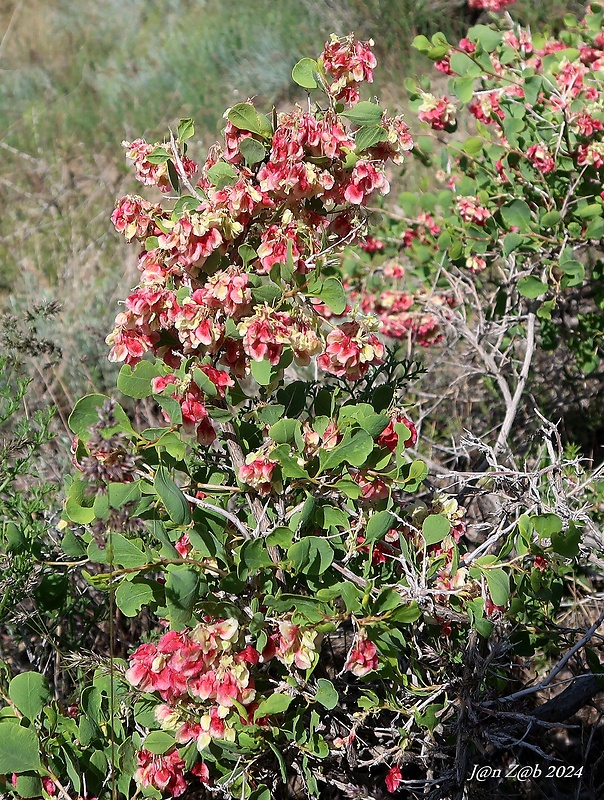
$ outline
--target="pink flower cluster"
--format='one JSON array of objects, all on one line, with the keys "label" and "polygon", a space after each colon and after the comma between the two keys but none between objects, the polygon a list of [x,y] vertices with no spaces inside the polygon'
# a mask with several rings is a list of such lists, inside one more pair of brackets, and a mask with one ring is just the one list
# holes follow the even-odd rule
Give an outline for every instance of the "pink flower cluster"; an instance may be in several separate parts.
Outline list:
[{"label": "pink flower cluster", "polygon": [[[106,342],[111,346],[110,360],[135,366],[148,352],[176,371],[186,357],[189,374],[202,363],[215,371],[209,376],[222,394],[236,379],[248,376],[252,362],[266,361],[276,367],[287,350],[299,365],[307,365],[315,356],[324,370],[353,381],[365,376],[372,365],[381,365],[385,348],[364,321],[346,322],[329,333],[299,277],[315,270],[333,249],[353,242],[365,233],[358,213],[375,195],[389,192],[385,162],[399,163],[413,143],[404,120],[382,113],[380,141],[361,150],[356,143],[357,129],[332,107],[313,113],[298,108],[277,116],[274,128],[248,101],[227,112],[224,148],[212,147],[201,169],[174,145],[154,145],[142,139],[124,143],[140,182],[170,190],[169,162],[189,184],[197,172],[199,194],[169,209],[131,194],[119,200],[111,218],[117,231],[142,247],[138,262],[140,282],[128,297]],[[329,80],[328,95],[352,106],[359,100],[359,84],[372,81],[376,61],[369,42],[360,42],[351,37],[329,39],[318,63]],[[214,439],[202,387],[189,376],[176,381],[172,372],[154,384],[154,393],[166,391],[181,405],[184,426],[206,445]],[[245,481],[263,491],[268,464],[255,473],[251,463],[244,468]],[[280,287],[284,296],[265,301],[267,288]],[[251,163],[244,142],[255,142],[256,161]]]},{"label": "pink flower cluster", "polygon": [[342,39],[333,35],[326,44],[320,59],[327,74],[333,81],[329,87],[329,92],[336,100],[340,100],[348,105],[354,105],[359,100],[359,86],[361,82],[373,83],[373,71],[378,63],[371,49],[375,43],[371,40],[364,42],[356,41],[352,35]]},{"label": "pink flower cluster", "polygon": [[455,122],[455,106],[451,103],[447,97],[438,98],[429,93],[422,93],[422,103],[419,109],[418,116],[419,120],[426,123],[435,130],[450,130],[454,128]]},{"label": "pink flower cluster", "polygon": [[137,755],[137,769],[134,774],[134,780],[141,787],[151,787],[162,792],[166,792],[176,798],[186,792],[187,784],[184,778],[185,763],[175,748],[162,755],[156,755],[142,748]]},{"label": "pink flower cluster", "polygon": [[295,667],[301,670],[307,670],[314,666],[318,657],[318,651],[323,635],[311,628],[300,626],[285,620],[278,623],[278,631],[270,636],[268,644],[262,654],[262,661],[267,662],[274,657],[288,668]]},{"label": "pink flower cluster", "polygon": [[192,630],[183,632],[169,631],[162,636],[157,644],[142,644],[130,657],[131,665],[126,674],[127,680],[142,691],[158,692],[163,700],[170,702],[189,696],[205,701],[211,701],[225,708],[232,707],[234,699],[245,706],[253,702],[255,695],[254,683],[247,666],[249,651],[236,649],[240,636],[239,625],[234,618],[207,624],[201,623]]},{"label": "pink flower cluster", "polygon": [[530,161],[537,171],[543,174],[547,174],[551,172],[555,169],[555,161],[548,149],[544,145],[536,144],[529,147],[526,152],[526,158]]},{"label": "pink flower cluster", "polygon": [[[160,163],[155,163],[148,158],[161,146],[157,144],[150,144],[140,137],[132,142],[125,141],[121,144],[126,150],[127,157],[134,162],[136,178],[145,185],[155,185],[163,192],[171,191],[171,185],[168,173],[167,160]],[[180,177],[191,178],[197,171],[198,165],[184,154],[180,157],[180,164],[177,163],[175,167]]]},{"label": "pink flower cluster", "polygon": [[[180,404],[182,414],[183,428],[187,433],[193,433],[201,444],[211,444],[216,435],[204,403],[204,394],[188,374],[183,381],[172,373],[152,379],[152,389],[154,394],[161,394],[168,390],[168,394]],[[216,369],[207,364],[201,364],[199,368],[215,386],[217,394],[223,397],[226,389],[234,385],[233,380],[227,372]],[[164,412],[164,417],[169,421],[168,415]]]},{"label": "pink flower cluster", "polygon": [[395,452],[399,441],[399,436],[396,430],[396,425],[403,424],[408,430],[410,435],[404,442],[405,448],[413,447],[417,442],[417,430],[414,424],[403,412],[397,411],[392,416],[387,426],[378,437],[377,442],[380,447],[388,448],[391,452]]},{"label": "pink flower cluster", "polygon": [[349,671],[357,677],[362,677],[377,669],[379,665],[376,645],[368,639],[364,629],[360,629],[357,633],[354,644],[349,653],[344,668]]},{"label": "pink flower cluster", "polygon": [[357,322],[347,322],[330,333],[327,338],[327,346],[325,351],[318,359],[319,366],[324,370],[339,377],[344,377],[349,380],[359,380],[367,374],[370,366],[383,363],[384,346],[376,336]]},{"label": "pink flower cluster", "polygon": [[240,481],[253,488],[261,494],[265,495],[270,493],[273,487],[275,470],[279,463],[265,456],[254,453],[247,456],[245,464],[240,467],[238,475]]},{"label": "pink flower cluster", "polygon": [[490,11],[499,11],[514,3],[516,0],[468,0],[469,7],[474,9]]},{"label": "pink flower cluster", "polygon": [[456,209],[462,219],[466,222],[473,223],[480,226],[485,225],[486,221],[492,216],[491,212],[480,203],[475,197],[469,196],[459,196],[456,201]]}]

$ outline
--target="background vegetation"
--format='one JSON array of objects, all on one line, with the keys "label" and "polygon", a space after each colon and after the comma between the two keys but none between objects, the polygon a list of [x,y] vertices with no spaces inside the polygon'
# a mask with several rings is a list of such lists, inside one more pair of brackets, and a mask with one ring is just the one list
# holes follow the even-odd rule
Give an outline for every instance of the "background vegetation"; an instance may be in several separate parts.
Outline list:
[{"label": "background vegetation", "polygon": [[[201,135],[195,158],[219,136],[223,108],[246,99],[260,85],[266,88],[258,106],[291,104],[291,67],[299,58],[318,52],[331,31],[375,39],[381,66],[375,91],[389,108],[406,108],[405,79],[429,71],[429,63],[408,46],[414,35],[442,30],[455,41],[478,16],[462,2],[395,0],[257,0],[225,4],[214,0],[170,0],[141,2],[55,0],[51,2],[0,2],[0,66],[3,78],[0,88],[1,151],[0,286],[3,310],[0,345],[7,355],[0,391],[4,434],[0,473],[10,492],[0,493],[1,520],[23,519],[19,535],[4,523],[8,554],[2,571],[23,577],[18,589],[31,597],[3,627],[0,654],[14,670],[33,667],[54,677],[56,695],[66,695],[69,674],[59,656],[77,639],[93,652],[103,634],[104,608],[93,610],[96,591],[75,577],[71,586],[53,577],[53,569],[35,566],[55,559],[62,476],[70,470],[68,415],[78,397],[87,392],[112,392],[118,370],[107,361],[104,337],[111,328],[118,300],[136,280],[134,258],[108,222],[116,198],[129,191],[140,192],[126,164],[120,141],[143,136],[152,142],[181,117],[192,116]],[[513,15],[535,28],[554,27],[567,11],[580,12],[583,4],[556,0],[534,3],[519,1]],[[452,435],[468,425],[469,411],[487,418],[489,394],[470,405],[462,398],[447,431]],[[0,613],[18,606],[19,593],[13,588]],[[35,559],[26,561],[33,541],[43,542]],[[28,430],[14,419],[23,413],[34,421]],[[43,413],[51,404],[58,409],[52,422]],[[133,631],[125,630],[116,637],[126,642]],[[26,396],[22,378],[32,380]]]}]

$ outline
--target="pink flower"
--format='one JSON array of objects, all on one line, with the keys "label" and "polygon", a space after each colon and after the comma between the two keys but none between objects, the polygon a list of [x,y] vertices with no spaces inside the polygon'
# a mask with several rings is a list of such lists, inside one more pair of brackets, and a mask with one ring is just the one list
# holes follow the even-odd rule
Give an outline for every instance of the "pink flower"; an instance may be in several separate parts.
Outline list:
[{"label": "pink flower", "polygon": [[422,93],[422,103],[419,109],[418,117],[420,121],[427,123],[435,130],[447,130],[452,128],[455,124],[455,106],[449,101],[448,97],[438,98],[429,93]]},{"label": "pink flower", "polygon": [[402,773],[398,765],[393,765],[389,770],[386,776],[385,781],[386,787],[389,793],[395,793],[401,783],[403,778]]},{"label": "pink flower", "polygon": [[267,457],[252,454],[247,457],[245,464],[240,467],[238,474],[239,478],[242,482],[255,489],[261,494],[269,494],[272,488],[273,474],[279,463]]},{"label": "pink flower", "polygon": [[499,104],[499,98],[497,92],[492,92],[485,94],[481,94],[469,104],[468,109],[479,121],[485,124],[493,124],[494,118],[503,119],[505,115]]},{"label": "pink flower", "polygon": [[350,476],[362,489],[361,500],[371,503],[389,498],[390,490],[387,484],[379,477],[375,475],[369,475],[365,470],[350,470]]},{"label": "pink flower", "polygon": [[161,214],[161,207],[150,203],[137,195],[127,195],[118,201],[111,218],[117,232],[123,233],[128,242],[133,238],[142,239],[155,231],[154,215]]},{"label": "pink flower", "polygon": [[601,169],[604,165],[604,142],[594,142],[590,144],[580,144],[577,151],[577,163],[582,166],[587,165],[592,166],[597,169]]},{"label": "pink flower", "polygon": [[[125,141],[121,144],[126,150],[127,157],[134,162],[136,178],[146,185],[157,185],[161,192],[168,192],[172,190],[168,172],[167,162],[160,164],[152,164],[147,158],[160,146],[156,144],[150,144],[140,137],[132,142]],[[183,154],[181,155],[182,171],[179,165],[174,164],[177,173],[183,177],[191,177],[198,169],[197,164]]]},{"label": "pink flower", "polygon": [[202,761],[195,764],[191,770],[191,773],[195,776],[199,778],[201,782],[205,784],[209,783],[210,779],[210,775],[208,766]]},{"label": "pink flower", "polygon": [[571,123],[578,131],[582,136],[591,137],[596,132],[602,131],[604,126],[600,120],[593,117],[586,112],[582,112],[575,117],[571,122]]},{"label": "pink flower", "polygon": [[478,274],[482,272],[486,269],[487,265],[486,261],[481,256],[472,255],[467,257],[466,262],[466,267],[468,271],[474,274]]},{"label": "pink flower", "polygon": [[177,541],[174,546],[177,551],[182,558],[186,558],[189,554],[191,549],[191,545],[190,540],[188,533],[184,533]]},{"label": "pink flower", "polygon": [[385,245],[383,241],[372,236],[367,236],[363,241],[359,243],[359,248],[370,254],[381,253],[385,249]]},{"label": "pink flower", "polygon": [[527,159],[531,162],[535,169],[543,174],[547,174],[555,169],[555,162],[548,149],[543,144],[535,144],[527,149],[526,154]]},{"label": "pink flower", "polygon": [[344,198],[350,203],[354,205],[359,205],[367,202],[372,195],[377,191],[382,195],[388,194],[390,186],[383,172],[375,166],[372,162],[359,160],[351,173],[349,181],[344,191]]},{"label": "pink flower", "polygon": [[282,621],[278,623],[279,633],[276,640],[274,654],[277,659],[287,666],[294,666],[302,670],[310,669],[313,665],[317,656],[317,651],[322,639],[322,634],[312,629],[299,626],[287,621]]},{"label": "pink flower", "polygon": [[330,333],[327,338],[327,346],[325,352],[317,359],[320,368],[339,377],[344,377],[350,380],[358,380],[366,375],[370,367],[383,363],[384,346],[374,334],[361,327],[358,322],[347,322]]},{"label": "pink flower", "polygon": [[360,629],[356,636],[354,644],[348,655],[344,668],[352,673],[357,677],[362,677],[377,669],[379,665],[376,645],[367,639],[366,633],[364,629]]},{"label": "pink flower", "polygon": [[222,309],[230,317],[237,319],[249,313],[251,300],[251,291],[249,287],[249,277],[239,268],[230,266],[227,270],[215,273],[207,282],[204,288],[204,301],[209,308]]},{"label": "pink flower", "polygon": [[115,319],[116,326],[114,330],[106,339],[106,343],[112,346],[108,359],[113,362],[125,361],[126,364],[134,365],[140,361],[144,354],[153,348],[159,339],[158,334],[150,329],[147,325],[138,326],[133,312],[121,312]]},{"label": "pink flower", "polygon": [[547,570],[548,564],[547,560],[541,556],[536,556],[534,559],[534,567],[540,571],[543,572]]},{"label": "pink flower", "polygon": [[358,87],[359,83],[365,81],[371,83],[373,79],[373,70],[378,63],[371,49],[374,43],[370,40],[364,42],[356,41],[352,34],[344,39],[338,39],[334,34],[326,44],[320,58],[329,77],[335,80],[329,88],[331,95],[349,105],[356,103],[359,96]]},{"label": "pink flower", "polygon": [[187,785],[184,779],[185,761],[179,756],[178,751],[174,749],[163,755],[156,755],[142,748],[137,755],[138,768],[134,774],[134,779],[140,787],[153,787],[161,792],[165,791],[175,798],[186,792]]},{"label": "pink flower", "polygon": [[497,11],[501,10],[515,2],[515,0],[469,0],[468,4],[470,8],[491,11]]},{"label": "pink flower", "polygon": [[483,226],[492,215],[490,211],[481,205],[479,201],[474,197],[466,196],[457,197],[456,206],[457,210],[460,216],[464,221],[474,223],[478,225]]},{"label": "pink flower", "polygon": [[268,360],[270,364],[274,366],[278,364],[282,354],[284,346],[289,343],[289,328],[291,321],[290,315],[284,312],[278,312],[266,305],[256,307],[254,315],[239,324],[238,329],[239,333],[242,337],[242,344],[244,352],[254,361]]},{"label": "pink flower", "polygon": [[405,448],[412,447],[417,443],[417,431],[413,422],[402,412],[395,412],[391,418],[387,426],[378,437],[377,442],[379,446],[387,448],[394,452],[397,447],[399,438],[394,426],[401,423],[409,430],[410,435],[404,443]]}]

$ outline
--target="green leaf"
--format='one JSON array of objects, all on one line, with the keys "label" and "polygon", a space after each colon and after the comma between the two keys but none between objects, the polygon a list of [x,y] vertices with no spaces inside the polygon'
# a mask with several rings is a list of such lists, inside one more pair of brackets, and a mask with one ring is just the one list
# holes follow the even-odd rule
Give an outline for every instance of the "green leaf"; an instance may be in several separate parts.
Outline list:
[{"label": "green leaf", "polygon": [[482,138],[478,137],[471,137],[465,141],[462,147],[463,151],[471,155],[476,155],[481,152],[484,142]]},{"label": "green leaf", "polygon": [[207,173],[209,180],[215,185],[218,190],[222,190],[227,186],[234,184],[238,178],[238,174],[231,164],[220,161],[211,167]]},{"label": "green leaf", "polygon": [[318,71],[318,65],[316,61],[310,58],[303,58],[295,64],[292,70],[292,77],[295,83],[304,88],[309,89],[315,89],[318,85],[316,79],[316,75]]},{"label": "green leaf", "polygon": [[148,563],[148,556],[143,552],[142,547],[138,547],[135,542],[140,542],[140,539],[134,540],[128,540],[123,534],[113,533],[111,536],[110,543],[113,549],[113,559],[115,563],[127,569],[142,566]]},{"label": "green leaf", "polygon": [[176,744],[174,736],[164,731],[157,730],[155,731],[151,731],[146,737],[143,745],[145,749],[152,753],[161,755],[165,753]]},{"label": "green leaf", "polygon": [[178,425],[182,424],[182,409],[180,403],[174,398],[162,395],[153,395],[154,399],[167,414],[172,425]]},{"label": "green leaf", "polygon": [[22,773],[41,769],[40,752],[40,744],[34,728],[25,728],[5,720],[0,720],[0,774]]},{"label": "green leaf", "polygon": [[158,146],[147,156],[146,160],[153,164],[165,164],[171,157],[170,153],[164,148]]},{"label": "green leaf", "polygon": [[[95,394],[91,394],[80,399],[76,404],[69,418],[68,423],[70,428],[82,441],[86,442],[90,436],[90,428],[98,422],[98,413],[104,403],[110,399],[107,395]],[[115,403],[113,411],[116,421],[116,430],[122,430],[130,433],[134,433],[130,422],[122,407]]]},{"label": "green leaf", "polygon": [[512,232],[505,235],[503,239],[503,252],[504,256],[507,256],[521,246],[525,240],[525,237],[520,234]]},{"label": "green leaf", "polygon": [[439,722],[439,712],[443,711],[444,705],[442,704],[431,704],[421,712],[415,712],[415,720],[417,724],[428,729],[428,730],[433,731],[436,726]]},{"label": "green leaf", "polygon": [[493,52],[502,41],[502,33],[492,29],[485,25],[480,24],[470,28],[467,35],[470,40],[480,43],[486,52]]},{"label": "green leaf", "polygon": [[341,283],[336,277],[328,277],[323,284],[319,296],[323,303],[325,303],[331,310],[336,315],[342,314],[346,310],[347,304],[347,300],[345,292]]},{"label": "green leaf", "polygon": [[548,538],[562,530],[563,524],[561,519],[558,515],[551,513],[535,516],[531,516],[529,520],[533,528],[541,538]]},{"label": "green leaf", "polygon": [[389,615],[389,619],[400,624],[411,624],[421,617],[422,612],[416,601],[412,601],[402,605],[394,610]]},{"label": "green leaf", "polygon": [[177,567],[170,570],[167,575],[165,587],[168,616],[172,625],[175,629],[180,630],[190,623],[193,610],[197,597],[199,582],[199,576],[196,570],[189,568]]},{"label": "green leaf", "polygon": [[271,453],[271,457],[277,459],[280,464],[283,477],[288,478],[309,478],[308,472],[299,464],[297,459],[289,453],[290,448],[288,444],[283,444],[276,448]]},{"label": "green leaf", "polygon": [[552,546],[553,550],[566,558],[572,558],[578,555],[580,551],[580,543],[582,535],[582,530],[572,522],[569,522],[568,529],[564,534],[562,531],[552,533],[551,538]]},{"label": "green leaf", "polygon": [[175,191],[178,192],[180,191],[180,178],[172,160],[168,160],[167,165],[170,182]]},{"label": "green leaf", "polygon": [[[382,414],[370,414],[360,418],[359,423],[363,429],[374,439],[380,435],[387,426],[389,422],[389,416]],[[409,438],[408,436],[404,438]]]},{"label": "green leaf", "polygon": [[115,598],[117,606],[126,617],[135,617],[141,610],[143,606],[152,604],[154,600],[154,595],[153,590],[148,581],[140,579],[132,581],[123,581],[118,587],[116,591]]},{"label": "green leaf", "polygon": [[370,435],[361,429],[348,436],[336,447],[329,451],[322,451],[320,456],[321,472],[338,467],[345,462],[357,467],[360,467],[364,465],[372,451],[374,446],[374,442]]},{"label": "green leaf", "polygon": [[217,387],[204,371],[199,368],[194,368],[192,372],[192,376],[195,383],[203,392],[207,396],[212,397],[216,397],[218,393]]},{"label": "green leaf", "polygon": [[604,221],[601,217],[597,217],[590,222],[585,232],[585,237],[589,239],[594,239],[598,240],[604,237]]},{"label": "green leaf", "polygon": [[16,784],[16,789],[19,796],[23,798],[40,798],[43,794],[43,788],[40,776],[39,775],[32,774],[30,775],[19,775]]},{"label": "green leaf", "polygon": [[93,508],[94,499],[94,495],[87,494],[88,482],[79,476],[76,476],[69,487],[65,505],[65,515],[73,522],[80,524],[90,524],[95,518],[95,512]]},{"label": "green leaf", "polygon": [[332,506],[321,506],[319,509],[319,518],[315,517],[315,521],[325,529],[329,529],[331,527],[342,527],[347,528],[349,524],[349,515],[340,509]]},{"label": "green leaf", "polygon": [[242,260],[244,268],[245,268],[254,260],[258,257],[256,250],[248,244],[243,244],[238,247],[238,253]]},{"label": "green leaf", "polygon": [[282,713],[288,709],[294,698],[291,696],[276,692],[260,703],[254,714],[254,719],[255,721],[269,715]]},{"label": "green leaf", "polygon": [[179,142],[183,142],[190,138],[194,135],[194,122],[192,118],[180,119],[180,123],[177,130],[177,137]]},{"label": "green leaf", "polygon": [[396,522],[394,515],[387,511],[381,511],[371,516],[367,524],[365,534],[367,542],[372,542],[380,540],[389,530],[395,526]]},{"label": "green leaf", "polygon": [[331,710],[337,706],[339,699],[338,693],[331,682],[331,681],[321,678],[317,682],[317,689],[315,697],[315,701],[323,705],[326,709]]},{"label": "green leaf", "polygon": [[298,420],[285,418],[275,423],[269,430],[268,434],[272,440],[278,444],[288,443],[293,441],[296,433],[301,428],[301,424]]},{"label": "green leaf", "polygon": [[422,524],[422,534],[427,546],[441,542],[450,531],[451,525],[449,520],[444,516],[436,514],[431,514],[426,518]]},{"label": "green leaf", "polygon": [[546,227],[550,228],[555,226],[561,219],[561,213],[556,210],[545,213],[541,219],[541,224]]},{"label": "green leaf", "polygon": [[589,204],[577,209],[575,212],[576,216],[582,219],[590,218],[596,216],[601,216],[603,211],[602,203],[592,203],[594,204]]},{"label": "green leaf", "polygon": [[249,137],[242,140],[239,144],[239,149],[244,158],[245,162],[248,167],[251,167],[260,162],[266,157],[266,151],[264,146],[261,142],[251,137]]},{"label": "green leaf", "polygon": [[258,113],[251,103],[246,102],[237,104],[228,111],[227,118],[238,130],[248,131],[259,135],[263,135],[263,128],[259,119]]},{"label": "green leaf", "polygon": [[365,151],[379,143],[387,140],[388,132],[381,126],[362,126],[355,132],[355,145],[356,151],[360,153]]},{"label": "green leaf", "polygon": [[[174,204],[174,208],[172,210],[172,219],[176,220],[181,218],[185,211],[196,211],[199,207],[200,201],[198,197],[194,197],[189,194],[182,194]],[[145,239],[145,245],[147,250],[154,249],[160,245],[157,244],[152,248],[149,243],[149,238]]]},{"label": "green leaf", "polygon": [[484,572],[488,587],[492,600],[495,605],[502,606],[506,604],[509,598],[510,588],[509,575],[502,569],[486,569]]},{"label": "green leaf", "polygon": [[459,77],[452,79],[451,84],[453,92],[462,103],[469,103],[472,99],[474,91],[474,77]]},{"label": "green leaf", "polygon": [[376,104],[366,101],[361,101],[349,110],[340,114],[354,124],[360,126],[379,126],[381,122],[383,114],[383,110]]},{"label": "green leaf", "polygon": [[353,500],[357,499],[362,495],[362,490],[358,483],[350,479],[345,478],[337,481],[335,485],[337,489]]},{"label": "green leaf", "polygon": [[50,699],[50,693],[45,677],[36,672],[25,672],[16,676],[10,681],[8,693],[18,710],[26,717],[32,721],[36,719],[46,704]]},{"label": "green leaf", "polygon": [[545,293],[549,288],[547,284],[533,276],[527,276],[520,279],[517,284],[518,292],[523,296],[529,299],[534,299]]},{"label": "green leaf", "polygon": [[500,212],[504,223],[508,228],[517,227],[520,232],[529,232],[531,229],[531,212],[527,203],[518,199],[508,205],[501,208]]},{"label": "green leaf", "polygon": [[560,267],[565,276],[564,282],[564,286],[568,286],[570,287],[582,284],[585,279],[585,267],[581,262],[574,260],[569,260],[560,263]]},{"label": "green leaf", "polygon": [[252,375],[259,385],[264,386],[268,386],[272,381],[278,369],[278,366],[272,366],[268,360],[258,361],[251,360],[250,367]]},{"label": "green leaf", "polygon": [[473,59],[465,53],[461,52],[454,52],[450,58],[450,66],[453,72],[462,77],[469,77],[474,78],[479,77],[482,73],[481,67],[475,63]]},{"label": "green leaf", "polygon": [[141,497],[141,480],[137,480],[129,483],[112,483],[108,484],[108,503],[111,508],[118,509],[127,503],[138,501]]},{"label": "green leaf", "polygon": [[162,501],[171,520],[180,525],[189,523],[191,519],[189,505],[182,492],[170,476],[166,468],[161,466],[157,469],[154,481],[154,488]]},{"label": "green leaf", "polygon": [[414,38],[412,43],[412,47],[423,53],[427,53],[432,47],[431,43],[427,37],[423,35],[419,35]]},{"label": "green leaf", "polygon": [[265,546],[265,541],[261,538],[248,540],[243,544],[240,550],[240,562],[242,566],[251,571],[255,572],[268,566],[273,562]]},{"label": "green leaf", "polygon": [[328,540],[320,537],[311,536],[307,536],[292,545],[288,551],[288,557],[292,562],[297,571],[306,574],[322,574],[332,564],[334,557],[334,551]]}]

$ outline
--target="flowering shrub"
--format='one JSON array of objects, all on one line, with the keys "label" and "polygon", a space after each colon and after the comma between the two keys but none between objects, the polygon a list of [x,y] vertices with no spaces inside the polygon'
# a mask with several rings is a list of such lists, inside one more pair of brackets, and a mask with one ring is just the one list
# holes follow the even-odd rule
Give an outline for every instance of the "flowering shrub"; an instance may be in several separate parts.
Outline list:
[{"label": "flowering shrub", "polygon": [[[452,93],[468,104],[475,98],[484,164],[462,144],[459,171],[402,232],[399,245],[412,267],[425,266],[423,288],[409,292],[399,253],[390,252],[393,229],[370,237],[371,206],[389,190],[388,164],[401,165],[414,144],[405,121],[360,96],[376,65],[371,42],[331,37],[319,59],[301,59],[292,76],[309,94],[308,108],[264,116],[249,99],[226,111],[223,147],[213,146],[200,166],[186,152],[195,130],[188,118],[163,143],[124,143],[139,182],[162,191],[161,203],[130,195],[118,201],[112,219],[116,230],[139,248],[140,283],[129,295],[107,339],[112,361],[123,362],[117,385],[125,397],[144,401],[162,423],[137,431],[120,405],[100,394],[83,397],[70,414],[76,474],[67,487],[65,552],[82,556],[87,580],[107,595],[124,620],[153,620],[126,660],[100,660],[71,717],[49,702],[49,689],[38,672],[13,677],[4,693],[11,700],[0,722],[0,772],[17,774],[15,790],[23,798],[56,792],[65,797],[216,795],[263,800],[291,791],[314,798],[333,788],[349,797],[379,785],[381,792],[425,791],[427,740],[440,736],[446,748],[467,715],[469,686],[483,687],[494,674],[504,690],[509,683],[477,655],[478,641],[494,646],[503,624],[517,625],[522,654],[560,606],[561,587],[578,552],[586,515],[561,499],[578,474],[547,452],[526,500],[504,509],[487,531],[470,516],[463,491],[457,497],[427,480],[428,468],[415,452],[422,435],[421,420],[404,400],[414,369],[398,357],[391,343],[406,339],[425,345],[441,342],[447,325],[465,310],[464,299],[438,278],[426,289],[438,269],[464,269],[472,282],[503,263],[519,266],[506,285],[518,303],[552,292],[548,313],[572,283],[548,263],[570,248],[571,221],[563,244],[541,233],[546,191],[522,169],[543,177],[561,208],[553,227],[594,204],[574,190],[597,167],[594,142],[578,155],[565,185],[557,173],[565,136],[534,141],[520,154],[520,87],[512,62],[527,58],[527,41],[478,25],[458,50],[442,40],[416,42],[452,77]],[[546,46],[523,83],[537,77],[534,103],[549,122],[561,114],[568,128],[573,100],[583,92],[595,97],[579,66]],[[417,94],[418,117],[441,134],[454,128],[453,102]],[[495,449],[482,445],[494,470],[514,417]],[[461,791],[468,764],[441,779]],[[514,92],[497,92],[490,83],[509,73]],[[350,248],[359,242],[364,266],[349,268]],[[504,492],[521,479],[509,468],[498,487]],[[538,70],[565,72],[553,89]],[[473,98],[475,79],[498,96]],[[543,270],[543,292],[532,294],[535,270]],[[554,488],[544,482],[552,470],[558,477]],[[494,143],[490,127],[504,131]]]}]

